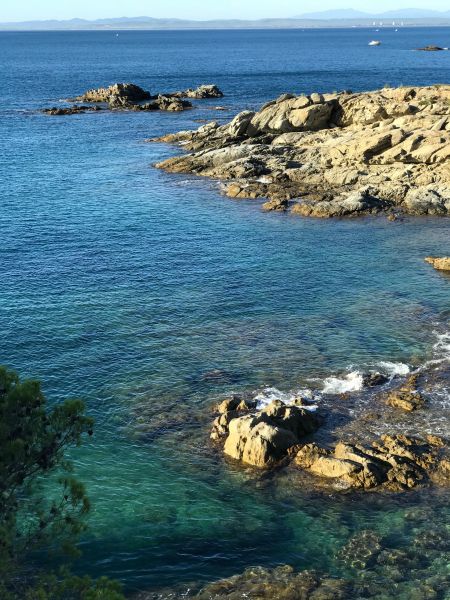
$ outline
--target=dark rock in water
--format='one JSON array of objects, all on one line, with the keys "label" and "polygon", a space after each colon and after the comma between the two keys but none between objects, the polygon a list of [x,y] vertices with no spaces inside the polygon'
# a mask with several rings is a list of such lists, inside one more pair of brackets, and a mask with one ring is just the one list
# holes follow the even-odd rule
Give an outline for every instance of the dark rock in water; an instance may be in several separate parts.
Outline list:
[{"label": "dark rock in water", "polygon": [[164,111],[177,112],[192,108],[192,104],[188,101],[172,96],[159,95],[156,100],[149,103],[132,105],[130,108],[137,111],[154,111],[159,110]]},{"label": "dark rock in water", "polygon": [[424,51],[428,52],[441,51],[445,50],[445,48],[433,45],[429,45],[427,46],[416,49],[419,51]]},{"label": "dark rock in water", "polygon": [[223,369],[213,369],[206,372],[201,375],[200,380],[203,382],[232,383],[238,378],[238,375]]},{"label": "dark rock in water", "polygon": [[422,395],[417,389],[418,378],[416,374],[407,379],[407,381],[398,388],[389,393],[387,397],[387,404],[395,408],[398,408],[410,412],[420,409],[425,405],[425,401]]},{"label": "dark rock in water", "polygon": [[[178,112],[192,107],[192,103],[184,98],[194,98],[198,99],[223,97],[223,93],[214,85],[205,85],[198,88],[170,94],[161,94],[154,96],[137,85],[130,83],[117,83],[108,87],[89,90],[80,96],[68,100],[68,102],[83,102],[107,104],[110,109],[121,110],[152,111],[156,110]],[[84,112],[75,107],[64,109],[44,109],[49,114],[74,114],[78,112]],[[94,107],[84,107],[84,110],[100,110]],[[151,102],[143,103],[150,100]]]},{"label": "dark rock in water", "polygon": [[378,386],[383,385],[389,381],[388,377],[378,372],[372,372],[363,376],[363,385],[366,387],[374,387]]},{"label": "dark rock in water", "polygon": [[133,103],[151,99],[151,94],[135,84],[129,83],[117,83],[105,88],[101,88],[89,90],[80,96],[73,99],[75,101],[98,103],[106,103],[114,105],[122,105],[128,103]]},{"label": "dark rock in water", "polygon": [[184,91],[174,93],[173,96],[185,97],[195,99],[205,99],[222,98],[224,95],[222,91],[215,85],[202,85],[195,89],[188,89]]},{"label": "dark rock in water", "polygon": [[102,110],[99,106],[72,106],[70,107],[55,107],[43,109],[42,112],[46,114],[56,116],[60,116],[78,114],[82,114],[86,112],[96,112]]}]

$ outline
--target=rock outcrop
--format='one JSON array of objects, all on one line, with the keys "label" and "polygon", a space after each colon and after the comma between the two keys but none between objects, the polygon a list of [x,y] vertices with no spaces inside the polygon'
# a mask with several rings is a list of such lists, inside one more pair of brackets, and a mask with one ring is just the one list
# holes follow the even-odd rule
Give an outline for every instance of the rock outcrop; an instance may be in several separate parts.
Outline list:
[{"label": "rock outcrop", "polygon": [[184,91],[174,93],[170,95],[195,99],[207,99],[222,98],[224,95],[222,91],[215,85],[202,85],[195,89],[190,88]]},{"label": "rock outcrop", "polygon": [[80,96],[77,97],[70,101],[75,101],[97,103],[106,103],[114,106],[117,105],[121,106],[126,104],[139,102],[151,99],[151,94],[143,89],[141,87],[131,83],[117,83],[108,87],[89,90]]},{"label": "rock outcrop", "polygon": [[446,50],[446,48],[434,45],[429,45],[427,46],[416,49],[419,51],[424,51],[428,52],[441,51]]},{"label": "rock outcrop", "polygon": [[401,409],[405,411],[410,412],[420,409],[425,405],[425,401],[422,395],[417,388],[418,376],[416,375],[411,375],[404,384],[390,392],[387,397],[387,404],[392,407]]},{"label": "rock outcrop", "polygon": [[258,112],[244,111],[227,124],[209,123],[194,131],[185,131],[153,140],[180,144],[191,153],[166,160],[155,166],[174,173],[191,173],[225,181],[224,192],[232,198],[267,198],[266,210],[291,210],[296,214],[314,217],[338,217],[403,212],[415,215],[450,215],[450,85],[388,89],[363,93],[312,94],[308,96],[285,95],[263,106]]},{"label": "rock outcrop", "polygon": [[434,479],[440,483],[450,477],[450,462],[444,449],[445,443],[439,438],[430,436],[425,440],[399,435],[391,436],[385,435],[373,442],[371,447],[340,442],[332,450],[323,448],[315,444],[308,444],[301,448],[295,459],[295,463],[303,469],[316,476],[337,481],[348,488],[371,489],[382,486],[395,491],[412,488]]},{"label": "rock outcrop", "polygon": [[450,257],[430,257],[432,256],[425,258],[425,261],[433,266],[436,270],[440,270],[450,272]]},{"label": "rock outcrop", "polygon": [[83,114],[87,112],[96,112],[102,110],[102,108],[98,106],[75,105],[68,107],[53,107],[45,109],[44,108],[42,112],[49,115],[56,116],[61,116],[77,114]]},{"label": "rock outcrop", "polygon": [[84,106],[54,107],[47,109],[42,109],[44,113],[51,115],[70,115],[90,111],[101,110],[99,104],[107,105],[103,108],[116,110],[153,111],[166,111],[177,112],[192,108],[192,103],[185,98],[199,99],[218,98],[224,97],[221,91],[216,85],[203,85],[195,89],[155,95],[132,83],[117,83],[107,87],[89,90],[80,96],[67,100],[67,102],[87,102],[92,106]]},{"label": "rock outcrop", "polygon": [[231,458],[256,467],[271,467],[287,456],[289,449],[299,444],[301,439],[317,430],[320,421],[316,414],[304,407],[292,405],[288,406],[279,401],[275,401],[266,408],[258,411],[250,407],[253,405],[241,401],[238,405],[234,402],[223,404],[218,408],[221,413],[214,423],[211,437],[216,440],[225,436],[224,453]]}]

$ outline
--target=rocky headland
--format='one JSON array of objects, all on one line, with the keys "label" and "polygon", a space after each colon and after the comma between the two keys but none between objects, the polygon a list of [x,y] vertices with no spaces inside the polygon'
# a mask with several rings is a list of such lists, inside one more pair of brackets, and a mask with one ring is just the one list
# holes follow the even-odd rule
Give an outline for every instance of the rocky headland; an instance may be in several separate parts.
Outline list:
[{"label": "rocky headland", "polygon": [[393,220],[400,214],[445,216],[450,214],[450,86],[436,85],[427,87],[387,88],[373,92],[320,94],[316,93],[306,96],[285,95],[266,104],[258,111],[243,111],[227,124],[209,123],[194,131],[184,131],[159,138],[154,141],[178,144],[188,153],[165,160],[155,166],[172,173],[189,173],[224,181],[224,193],[232,198],[265,198],[263,209],[289,211],[295,214],[313,217],[338,217],[388,213]]},{"label": "rocky headland", "polygon": [[[192,104],[188,99],[204,99],[223,98],[223,93],[216,85],[202,85],[197,88],[167,93],[160,93],[153,95],[139,86],[132,83],[117,83],[108,87],[89,90],[83,94],[74,98],[70,98],[65,101],[71,106],[54,107],[43,109],[44,113],[58,116],[76,114],[92,111],[105,110],[164,111],[177,112],[192,108]],[[77,104],[78,102],[90,103],[86,106]]]}]

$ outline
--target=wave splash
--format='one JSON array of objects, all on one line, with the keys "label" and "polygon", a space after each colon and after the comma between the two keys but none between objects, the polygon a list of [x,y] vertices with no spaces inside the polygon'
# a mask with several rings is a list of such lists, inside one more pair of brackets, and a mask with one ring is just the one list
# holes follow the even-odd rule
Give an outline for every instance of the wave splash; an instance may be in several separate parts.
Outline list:
[{"label": "wave splash", "polygon": [[315,384],[314,388],[301,388],[287,392],[281,391],[275,387],[268,387],[259,391],[255,397],[258,409],[263,409],[275,400],[281,400],[285,405],[299,404],[301,399],[309,410],[316,410],[323,396],[330,396],[362,391],[366,386],[366,376],[375,373],[379,373],[387,378],[386,385],[390,384],[394,379],[405,377],[414,372],[419,372],[428,367],[450,361],[450,330],[443,333],[436,332],[436,342],[433,346],[433,358],[427,361],[420,367],[413,370],[408,364],[401,362],[381,361],[364,370],[353,368],[343,375],[333,375],[320,379],[313,379]]}]

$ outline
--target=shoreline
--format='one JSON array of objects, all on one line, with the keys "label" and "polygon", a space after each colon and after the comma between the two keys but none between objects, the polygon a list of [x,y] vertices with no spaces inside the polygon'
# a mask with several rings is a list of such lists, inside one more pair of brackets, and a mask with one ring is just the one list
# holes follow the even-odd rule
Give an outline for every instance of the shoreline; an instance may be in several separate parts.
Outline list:
[{"label": "shoreline", "polygon": [[450,85],[436,85],[424,87],[385,88],[371,92],[312,93],[308,96],[283,95],[265,104],[259,111],[242,111],[224,126],[212,121],[194,131],[184,131],[148,140],[179,145],[185,153],[154,165],[170,173],[193,174],[224,182],[223,190],[226,196],[237,199],[268,199],[262,209],[269,211],[288,211],[302,216],[323,217],[342,217],[385,213],[394,220],[403,214],[450,216]]}]

